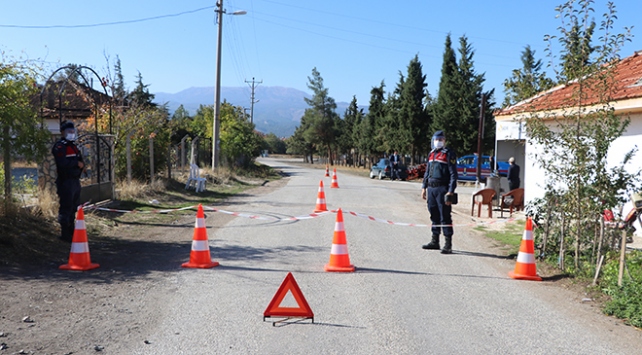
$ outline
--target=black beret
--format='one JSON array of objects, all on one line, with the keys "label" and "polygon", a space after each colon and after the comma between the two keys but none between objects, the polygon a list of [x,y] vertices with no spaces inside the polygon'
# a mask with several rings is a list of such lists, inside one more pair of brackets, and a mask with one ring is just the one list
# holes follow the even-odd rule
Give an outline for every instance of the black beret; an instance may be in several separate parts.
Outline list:
[{"label": "black beret", "polygon": [[71,121],[63,121],[60,125],[60,132],[64,132],[67,129],[74,129],[74,123]]}]

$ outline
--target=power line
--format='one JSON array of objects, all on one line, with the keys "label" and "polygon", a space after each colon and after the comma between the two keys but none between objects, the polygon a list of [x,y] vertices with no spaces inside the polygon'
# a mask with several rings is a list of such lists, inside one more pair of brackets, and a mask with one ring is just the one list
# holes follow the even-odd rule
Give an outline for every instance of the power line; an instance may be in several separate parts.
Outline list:
[{"label": "power line", "polygon": [[6,25],[0,24],[0,27],[5,28],[39,29],[69,28],[82,28],[97,27],[117,25],[127,24],[150,21],[155,20],[172,17],[176,17],[215,8],[217,6],[209,6],[191,10],[185,11],[178,13],[162,15],[151,17],[131,20],[127,20],[111,22],[89,24],[69,25]]},{"label": "power line", "polygon": [[[445,34],[452,33],[451,31],[436,30],[408,25],[376,20],[368,18],[354,16],[345,14],[310,8],[268,0],[260,0],[264,2],[288,7],[300,9],[312,12],[319,13],[352,19],[367,22],[375,23],[421,31]],[[499,39],[474,36],[467,36],[470,38],[498,42],[523,45],[523,43],[521,43]]]}]

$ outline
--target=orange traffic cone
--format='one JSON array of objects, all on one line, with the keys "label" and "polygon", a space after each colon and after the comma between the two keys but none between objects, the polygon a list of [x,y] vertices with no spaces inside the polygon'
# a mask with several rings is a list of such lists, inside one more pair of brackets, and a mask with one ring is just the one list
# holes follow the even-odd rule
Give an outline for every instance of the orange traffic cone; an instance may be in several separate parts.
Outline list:
[{"label": "orange traffic cone", "polygon": [[198,206],[191,252],[190,257],[190,261],[182,264],[182,267],[187,268],[210,268],[218,266],[219,263],[211,260],[210,252],[204,218],[204,213],[201,203]]},{"label": "orange traffic cone", "polygon": [[321,179],[319,186],[318,194],[316,204],[315,210],[314,211],[315,213],[320,212],[327,211],[327,209],[324,190],[323,182]]},{"label": "orange traffic cone", "polygon": [[99,267],[99,264],[91,263],[85,224],[84,217],[84,212],[81,206],[78,211],[75,226],[68,263],[60,266],[59,269],[64,270],[73,270],[84,271],[94,269]]},{"label": "orange traffic cone", "polygon": [[328,164],[327,166],[326,164],[325,177],[330,177],[329,170]]},{"label": "orange traffic cone", "polygon": [[325,271],[334,272],[352,272],[356,269],[350,262],[347,246],[346,237],[344,226],[342,210],[338,208],[333,241],[329,263],[324,266]]},{"label": "orange traffic cone", "polygon": [[534,250],[532,219],[528,217],[526,222],[525,229],[518,254],[516,265],[514,271],[509,272],[509,276],[514,279],[541,281],[541,277],[537,275]]},{"label": "orange traffic cone", "polygon": [[339,188],[339,186],[337,180],[336,172],[336,168],[334,168],[332,178],[331,184],[331,188]]}]

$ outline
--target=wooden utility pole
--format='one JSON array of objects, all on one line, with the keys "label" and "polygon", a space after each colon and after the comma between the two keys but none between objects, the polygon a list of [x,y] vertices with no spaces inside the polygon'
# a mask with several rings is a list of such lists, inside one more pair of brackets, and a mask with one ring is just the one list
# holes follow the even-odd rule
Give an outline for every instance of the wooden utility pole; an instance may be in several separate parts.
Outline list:
[{"label": "wooden utility pole", "polygon": [[477,156],[476,171],[477,183],[481,183],[481,176],[482,154],[482,141],[484,133],[484,127],[485,105],[485,94],[482,94],[481,101],[481,107],[480,112],[478,133]]}]

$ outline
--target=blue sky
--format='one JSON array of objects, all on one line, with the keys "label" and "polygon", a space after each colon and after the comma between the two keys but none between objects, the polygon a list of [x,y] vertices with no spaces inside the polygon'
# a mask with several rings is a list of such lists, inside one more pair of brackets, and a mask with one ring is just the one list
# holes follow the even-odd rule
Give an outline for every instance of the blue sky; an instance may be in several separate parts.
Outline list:
[{"label": "blue sky", "polygon": [[[527,43],[537,51],[536,55],[546,61],[544,35],[556,35],[561,23],[554,10],[563,0],[495,0],[481,1],[464,0],[442,1],[416,0],[385,1],[343,0],[308,1],[292,0],[224,0],[224,7],[228,12],[223,21],[223,53],[221,82],[223,86],[247,86],[245,80],[263,80],[261,85],[291,87],[306,91],[307,78],[314,66],[320,71],[330,95],[338,101],[350,101],[355,94],[360,105],[368,105],[370,88],[384,81],[387,91],[391,91],[413,57],[418,54],[427,78],[429,92],[434,96],[438,88],[445,37],[450,31],[456,50],[460,35],[467,35],[475,52],[474,61],[476,72],[486,74],[486,89],[495,88],[498,103],[504,97],[502,83],[521,64],[520,53]],[[190,87],[215,86],[216,23],[213,0],[163,1],[138,0],[134,1],[40,0],[18,1],[0,0],[0,49],[13,58],[26,58],[42,61],[49,72],[64,64],[75,63],[91,67],[103,75],[107,67],[105,56],[120,57],[127,86],[131,89],[139,70],[152,92],[177,92]],[[642,0],[616,0],[618,15],[616,30],[621,31],[624,26],[636,26],[642,11]],[[30,28],[6,26],[68,26],[120,22],[182,13],[207,7],[211,8],[180,15],[137,22],[103,26],[60,28]],[[623,48],[621,56],[626,57],[642,49],[639,28],[633,27],[633,41]],[[605,1],[596,1],[595,16],[598,23],[606,10]],[[236,10],[248,11],[245,16],[230,16]]]}]

